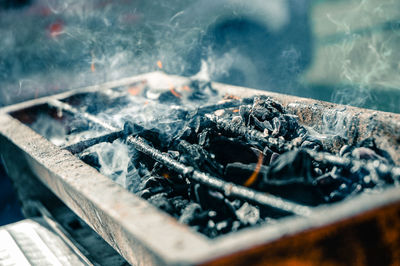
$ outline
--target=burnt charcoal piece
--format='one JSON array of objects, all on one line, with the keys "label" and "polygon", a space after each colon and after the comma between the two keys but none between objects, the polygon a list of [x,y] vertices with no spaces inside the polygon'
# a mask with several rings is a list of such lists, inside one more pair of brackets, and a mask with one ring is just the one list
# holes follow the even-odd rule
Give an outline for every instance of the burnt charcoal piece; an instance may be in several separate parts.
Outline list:
[{"label": "burnt charcoal piece", "polygon": [[[244,164],[237,162],[233,163],[231,163],[226,166],[224,174],[225,179],[231,182],[238,184],[243,185],[250,176],[252,175],[256,168],[256,164]],[[260,170],[258,174],[258,179],[263,179],[267,177],[269,169],[269,167],[262,165],[261,166]]]},{"label": "burnt charcoal piece", "polygon": [[269,182],[269,180],[262,182],[258,187],[263,191],[287,199],[294,202],[306,205],[315,206],[326,202],[324,195],[314,184],[302,182],[292,179],[286,182],[282,181],[278,184],[274,182]]},{"label": "burnt charcoal piece", "polygon": [[223,219],[227,217],[236,218],[235,208],[233,207],[232,203],[227,200],[222,193],[215,191],[210,190],[198,184],[194,185],[194,195],[197,202],[201,205],[202,209],[207,210],[213,210],[217,212],[217,216]]},{"label": "burnt charcoal piece", "polygon": [[260,222],[260,212],[258,208],[246,202],[236,211],[236,215],[241,223],[245,225],[254,225]]},{"label": "burnt charcoal piece", "polygon": [[215,173],[220,176],[222,173],[222,166],[216,162],[212,155],[210,154],[199,145],[197,144],[191,144],[185,141],[180,141],[178,145],[178,151],[182,154],[180,160],[184,164],[193,166],[197,169],[210,173]]},{"label": "burnt charcoal piece", "polygon": [[312,183],[312,158],[306,151],[301,149],[291,151],[287,152],[281,155],[270,165],[270,169],[267,180],[263,181],[269,183],[269,185],[273,183],[277,185],[281,184],[294,183]]},{"label": "burnt charcoal piece", "polygon": [[181,95],[173,89],[170,90],[162,93],[161,93],[158,99],[159,102],[162,103],[169,103],[178,104],[182,101],[181,100],[182,95]]},{"label": "burnt charcoal piece", "polygon": [[148,200],[149,202],[160,209],[161,209],[172,215],[177,213],[177,211],[172,203],[168,200],[167,195],[166,193],[161,193],[151,196]]},{"label": "burnt charcoal piece", "polygon": [[268,130],[269,133],[272,133],[274,130],[273,126],[271,124],[268,120],[266,120],[262,122],[255,117],[252,117],[253,120],[256,128],[257,129],[263,132],[266,130]]},{"label": "burnt charcoal piece", "polygon": [[171,197],[170,202],[179,213],[178,218],[181,214],[183,209],[184,210],[189,203],[189,202],[190,201],[182,196],[176,196],[172,198]]},{"label": "burnt charcoal piece", "polygon": [[99,162],[98,154],[97,152],[85,150],[86,151],[84,151],[78,155],[81,160],[90,165],[98,170],[99,170],[101,166]]},{"label": "burnt charcoal piece", "polygon": [[191,81],[189,86],[192,90],[192,94],[187,98],[192,101],[207,101],[210,97],[218,95],[218,91],[215,90],[212,86],[211,82],[209,81],[204,81],[195,79]]},{"label": "burnt charcoal piece", "polygon": [[385,162],[383,163],[387,163],[387,160],[384,158],[380,156],[373,150],[369,148],[363,147],[358,147],[360,148],[356,148],[351,152],[351,156],[357,159],[366,160],[379,160]]},{"label": "burnt charcoal piece", "polygon": [[163,147],[163,140],[167,138],[166,136],[163,136],[159,130],[155,128],[151,129],[147,129],[140,125],[128,121],[124,123],[123,130],[125,136],[134,135],[138,135],[142,137],[150,142],[154,145],[159,148]]},{"label": "burnt charcoal piece", "polygon": [[89,130],[90,126],[88,121],[84,119],[80,118],[76,118],[68,124],[68,129],[67,134],[72,134],[84,131]]},{"label": "burnt charcoal piece", "polygon": [[182,213],[179,219],[179,222],[186,224],[191,225],[203,226],[207,224],[208,220],[209,220],[208,211],[203,211],[201,207],[198,203],[189,203],[182,211]]},{"label": "burnt charcoal piece", "polygon": [[246,164],[253,163],[257,163],[258,157],[250,147],[249,145],[242,141],[238,139],[230,139],[223,136],[217,136],[210,140],[210,145],[209,149],[212,154],[215,154],[215,159],[220,163],[224,165],[235,162],[241,162]]}]

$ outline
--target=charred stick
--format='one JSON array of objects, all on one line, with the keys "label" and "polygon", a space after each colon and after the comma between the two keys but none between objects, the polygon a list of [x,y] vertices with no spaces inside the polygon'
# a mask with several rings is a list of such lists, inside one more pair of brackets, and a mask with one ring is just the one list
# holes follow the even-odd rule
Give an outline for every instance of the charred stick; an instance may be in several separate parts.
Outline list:
[{"label": "charred stick", "polygon": [[266,136],[262,133],[256,130],[251,130],[244,126],[238,125],[230,121],[226,121],[225,119],[218,118],[217,116],[211,115],[205,115],[211,121],[216,124],[217,128],[226,134],[234,136],[243,136],[250,140],[252,140],[261,143],[271,149],[281,153],[290,149],[288,147],[290,144],[284,140],[278,138],[274,138]]},{"label": "charred stick", "polygon": [[186,177],[191,180],[223,193],[229,197],[233,197],[251,202],[258,205],[271,207],[301,216],[310,216],[312,212],[311,208],[288,201],[279,197],[264,193],[257,192],[253,190],[224,181],[220,179],[198,171],[193,169],[193,167],[189,167],[163,154],[156,149],[150,146],[140,137],[129,136],[126,141],[137,150],[143,153],[174,171]]},{"label": "charred stick", "polygon": [[62,148],[67,150],[74,154],[75,154],[79,153],[88,148],[97,144],[105,142],[111,142],[115,140],[124,136],[124,131],[117,131],[96,137],[91,138],[81,141],[74,143],[68,145],[68,144],[63,147]]},{"label": "charred stick", "polygon": [[400,180],[400,167],[386,164],[377,160],[371,161],[366,161],[350,158],[342,157],[325,152],[319,152],[312,150],[306,149],[307,153],[317,162],[324,164],[328,164],[337,166],[345,168],[350,168],[354,166],[363,166],[369,169],[376,169],[380,172],[384,174],[389,174],[394,177],[394,179]]}]

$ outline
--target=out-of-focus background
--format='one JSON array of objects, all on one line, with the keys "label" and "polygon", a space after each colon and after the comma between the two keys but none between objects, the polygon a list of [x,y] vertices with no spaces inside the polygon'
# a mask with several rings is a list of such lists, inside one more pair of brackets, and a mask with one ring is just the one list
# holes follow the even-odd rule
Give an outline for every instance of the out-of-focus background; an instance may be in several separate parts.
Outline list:
[{"label": "out-of-focus background", "polygon": [[[85,86],[160,69],[168,73],[189,76],[199,72],[202,60],[207,65],[209,77],[213,80],[238,85],[296,95],[340,103],[392,112],[400,112],[400,0],[241,0],[172,0],[168,1],[124,0],[64,0],[0,0],[0,107],[18,102]],[[0,166],[0,225],[14,221],[22,217],[4,167]]]}]

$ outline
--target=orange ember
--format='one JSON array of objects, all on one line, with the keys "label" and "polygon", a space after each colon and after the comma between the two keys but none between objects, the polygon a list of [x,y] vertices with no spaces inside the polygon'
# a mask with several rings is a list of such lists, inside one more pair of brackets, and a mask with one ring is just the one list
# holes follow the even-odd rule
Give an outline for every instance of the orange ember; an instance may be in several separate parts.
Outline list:
[{"label": "orange ember", "polygon": [[48,29],[50,36],[54,38],[55,37],[61,34],[64,28],[64,25],[62,21],[57,21],[49,25]]},{"label": "orange ember", "polygon": [[175,97],[180,98],[183,96],[177,92],[172,86],[170,89],[170,91]]},{"label": "orange ember", "polygon": [[162,175],[164,178],[169,179],[170,177],[171,176],[167,173],[163,173]]},{"label": "orange ember", "polygon": [[261,166],[263,162],[264,157],[263,153],[260,153],[256,167],[254,171],[250,177],[248,178],[244,184],[244,186],[249,187],[254,184],[257,179],[259,172],[261,168]]},{"label": "orange ember", "polygon": [[95,62],[95,57],[93,51],[91,51],[92,60],[91,65],[91,69],[92,73],[94,73],[96,69],[95,68],[95,64],[94,60]]},{"label": "orange ember", "polygon": [[163,68],[162,62],[159,60],[158,59],[157,64],[158,68],[161,69]]},{"label": "orange ember", "polygon": [[225,94],[224,97],[224,99],[239,100],[240,100],[240,97],[233,95],[229,94]]},{"label": "orange ember", "polygon": [[239,111],[239,109],[235,109],[231,112],[236,113],[240,112]]},{"label": "orange ember", "polygon": [[191,88],[189,86],[185,85],[184,87],[183,85],[183,90],[190,92],[191,90]]},{"label": "orange ember", "polygon": [[141,91],[141,88],[136,86],[135,86],[128,88],[128,93],[133,96],[137,96]]}]

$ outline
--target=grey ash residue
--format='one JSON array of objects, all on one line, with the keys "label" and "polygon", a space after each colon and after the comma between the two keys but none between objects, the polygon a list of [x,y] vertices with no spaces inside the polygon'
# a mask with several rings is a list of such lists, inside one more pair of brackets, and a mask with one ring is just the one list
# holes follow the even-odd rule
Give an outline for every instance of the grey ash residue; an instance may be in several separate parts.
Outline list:
[{"label": "grey ash residue", "polygon": [[[213,96],[211,87],[207,88],[201,88],[210,92],[206,94],[200,89],[190,91],[184,101],[173,92],[160,93],[156,100],[161,107],[170,106],[171,115],[174,119],[153,119],[153,127],[141,126],[139,121],[126,119],[124,127],[126,135],[138,135],[150,145],[179,162],[226,181],[249,187],[258,191],[270,193],[300,204],[314,206],[336,202],[364,191],[379,189],[399,181],[397,177],[369,166],[382,164],[390,166],[394,164],[388,153],[378,148],[373,139],[367,139],[353,146],[343,145],[339,154],[333,154],[340,159],[347,159],[341,163],[319,159],[327,150],[323,141],[300,124],[295,116],[288,114],[281,104],[269,97],[261,96],[248,99],[235,99],[212,105],[202,105],[196,108],[184,108],[188,103],[197,102],[203,103]],[[80,158],[98,169],[152,204],[168,213],[183,223],[212,238],[250,226],[274,222],[279,218],[289,214],[271,208],[258,206],[228,196],[192,181],[128,146],[121,149],[123,141],[117,140],[113,143],[105,143],[94,146],[79,154]],[[121,150],[130,159],[121,161]],[[121,174],[126,178],[121,181]]]}]

